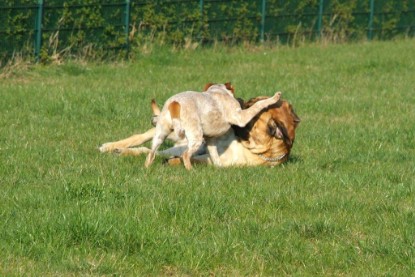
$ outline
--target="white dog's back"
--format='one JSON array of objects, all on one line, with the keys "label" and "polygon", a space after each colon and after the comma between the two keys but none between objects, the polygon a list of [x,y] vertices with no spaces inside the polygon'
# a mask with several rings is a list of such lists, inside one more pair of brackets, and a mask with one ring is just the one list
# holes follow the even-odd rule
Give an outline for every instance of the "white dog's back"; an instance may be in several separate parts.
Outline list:
[{"label": "white dog's back", "polygon": [[[226,121],[224,115],[227,109],[231,108],[233,110],[240,109],[239,103],[232,96],[228,95],[226,91],[217,91],[199,92],[187,91],[175,95],[166,101],[162,111],[163,117],[171,120],[170,125],[173,130],[179,126],[174,124],[169,109],[171,103],[176,102],[180,104],[180,122],[182,130],[175,130],[176,134],[184,130],[188,129],[191,133],[193,129],[201,128],[204,136],[209,137],[217,137],[227,132],[231,126],[229,122]],[[223,107],[223,103],[227,104],[226,108]],[[235,101],[230,102],[229,98]],[[221,98],[227,98],[226,100]]]}]

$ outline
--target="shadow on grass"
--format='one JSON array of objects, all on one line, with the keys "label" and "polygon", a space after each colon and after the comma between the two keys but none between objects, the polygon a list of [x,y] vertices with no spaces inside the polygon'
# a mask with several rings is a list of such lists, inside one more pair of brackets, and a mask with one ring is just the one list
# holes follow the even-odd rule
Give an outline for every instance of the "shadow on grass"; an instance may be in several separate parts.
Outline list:
[{"label": "shadow on grass", "polygon": [[293,164],[300,164],[304,162],[303,158],[301,156],[295,155],[290,155],[288,159],[284,164],[286,165]]}]

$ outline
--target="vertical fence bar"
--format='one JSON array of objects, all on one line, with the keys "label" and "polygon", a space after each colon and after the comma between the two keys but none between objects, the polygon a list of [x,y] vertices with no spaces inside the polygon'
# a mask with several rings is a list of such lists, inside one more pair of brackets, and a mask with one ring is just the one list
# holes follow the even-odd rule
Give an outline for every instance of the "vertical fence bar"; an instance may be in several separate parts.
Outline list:
[{"label": "vertical fence bar", "polygon": [[204,6],[204,1],[202,0],[200,0],[199,5],[200,13],[203,18]]},{"label": "vertical fence bar", "polygon": [[43,8],[44,4],[43,0],[38,0],[37,13],[37,15],[35,23],[35,58],[37,63],[40,59],[40,52],[42,40],[42,30]]},{"label": "vertical fence bar", "polygon": [[264,42],[265,23],[266,17],[266,0],[262,0],[261,13],[261,23],[260,38],[260,42]]},{"label": "vertical fence bar", "polygon": [[320,0],[319,5],[318,19],[317,26],[317,33],[318,37],[320,37],[322,32],[322,24],[323,10],[324,0]]},{"label": "vertical fence bar", "polygon": [[202,0],[199,1],[200,20],[200,29],[198,30],[199,34],[198,35],[199,39],[203,41],[204,37],[204,5],[204,1]]},{"label": "vertical fence bar", "polygon": [[203,0],[201,0],[199,1],[199,5],[200,19],[199,17],[200,23],[200,29],[196,31],[199,33],[196,36],[196,38],[202,41],[204,40],[204,14],[203,16],[205,5],[204,7]]},{"label": "vertical fence bar", "polygon": [[374,0],[370,0],[370,12],[369,17],[368,34],[368,39],[371,40],[372,40],[373,36],[373,25],[374,9]]},{"label": "vertical fence bar", "polygon": [[126,44],[125,46],[127,51],[126,56],[128,57],[129,52],[130,48],[129,32],[130,18],[130,10],[131,4],[130,0],[126,0],[125,3],[125,34]]}]

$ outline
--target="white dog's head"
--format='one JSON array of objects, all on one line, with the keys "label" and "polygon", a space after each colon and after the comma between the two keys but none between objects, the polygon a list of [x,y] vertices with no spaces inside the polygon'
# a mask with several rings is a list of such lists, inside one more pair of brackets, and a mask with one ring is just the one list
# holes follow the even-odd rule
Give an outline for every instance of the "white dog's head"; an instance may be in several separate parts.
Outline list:
[{"label": "white dog's head", "polygon": [[228,83],[223,84],[207,83],[204,88],[204,91],[225,91],[229,93],[234,97],[234,88],[230,82],[226,82]]}]

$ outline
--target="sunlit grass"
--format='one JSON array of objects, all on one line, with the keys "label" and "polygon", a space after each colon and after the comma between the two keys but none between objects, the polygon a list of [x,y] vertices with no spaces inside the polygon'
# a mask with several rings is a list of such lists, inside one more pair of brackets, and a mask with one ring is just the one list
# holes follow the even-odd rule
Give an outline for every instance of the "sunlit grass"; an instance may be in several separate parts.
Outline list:
[{"label": "sunlit grass", "polygon": [[[414,274],[415,200],[415,149],[414,145],[415,129],[415,63],[414,40],[343,45],[243,49],[235,48],[200,49],[178,52],[161,49],[132,61],[113,64],[69,63],[59,66],[37,66],[17,72],[0,81],[0,157],[1,186],[0,211],[0,275],[136,275],[140,274],[167,275],[342,275],[361,276],[390,275],[409,276]],[[174,93],[188,89],[199,90],[209,81],[233,81],[238,96],[246,99],[260,95],[271,95],[278,90],[292,103],[301,119],[291,160],[283,166],[272,168],[231,168],[223,169],[200,165],[190,172],[181,167],[166,167],[159,158],[150,169],[143,169],[144,157],[122,157],[100,154],[96,149],[101,143],[126,137],[150,127],[150,99],[155,98],[161,103]]]}]

